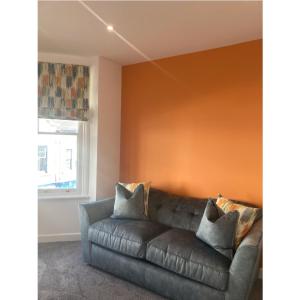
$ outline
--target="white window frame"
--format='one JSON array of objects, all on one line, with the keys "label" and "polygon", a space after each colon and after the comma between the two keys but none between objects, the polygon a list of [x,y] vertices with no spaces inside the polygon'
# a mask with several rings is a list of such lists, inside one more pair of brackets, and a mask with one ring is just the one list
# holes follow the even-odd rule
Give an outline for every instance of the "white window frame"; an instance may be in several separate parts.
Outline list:
[{"label": "white window frame", "polygon": [[78,134],[72,133],[55,133],[43,132],[38,130],[38,134],[61,135],[77,135],[77,169],[76,167],[77,175],[77,185],[76,189],[38,189],[38,195],[39,199],[48,198],[67,198],[88,197],[88,178],[89,172],[88,168],[89,164],[89,126],[88,122],[84,121],[79,121]]}]

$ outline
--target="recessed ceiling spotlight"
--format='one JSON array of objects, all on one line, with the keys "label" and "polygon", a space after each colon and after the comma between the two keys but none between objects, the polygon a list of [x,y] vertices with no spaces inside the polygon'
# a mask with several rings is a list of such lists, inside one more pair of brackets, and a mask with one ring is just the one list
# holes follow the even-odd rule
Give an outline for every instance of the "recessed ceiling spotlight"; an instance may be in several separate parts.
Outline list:
[{"label": "recessed ceiling spotlight", "polygon": [[110,32],[114,31],[114,27],[111,25],[107,25],[107,30]]}]

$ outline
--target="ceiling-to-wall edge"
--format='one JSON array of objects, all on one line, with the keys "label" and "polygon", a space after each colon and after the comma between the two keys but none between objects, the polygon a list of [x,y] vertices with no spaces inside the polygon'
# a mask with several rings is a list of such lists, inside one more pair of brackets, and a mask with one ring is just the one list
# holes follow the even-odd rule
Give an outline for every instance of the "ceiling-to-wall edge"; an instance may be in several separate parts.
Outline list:
[{"label": "ceiling-to-wall edge", "polygon": [[[207,48],[196,50],[198,51],[187,52],[169,56],[165,56],[157,58],[154,58],[150,60],[142,60],[142,61],[130,64],[122,64],[123,67],[135,65],[149,62],[149,63],[153,62],[158,63],[166,59],[170,59],[180,57],[182,56],[196,54],[200,52],[203,52],[216,50],[228,47],[230,47],[238,45],[252,42],[257,41],[262,41],[262,38],[257,38],[259,39],[248,40],[241,42],[229,44],[226,44],[222,46],[218,47]],[[223,0],[225,1],[227,0]]]}]

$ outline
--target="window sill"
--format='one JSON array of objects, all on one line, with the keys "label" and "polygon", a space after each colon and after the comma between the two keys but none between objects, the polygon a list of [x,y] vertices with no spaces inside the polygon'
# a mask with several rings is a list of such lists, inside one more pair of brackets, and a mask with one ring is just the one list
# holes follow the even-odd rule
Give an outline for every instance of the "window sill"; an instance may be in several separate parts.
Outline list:
[{"label": "window sill", "polygon": [[86,200],[90,199],[90,196],[86,195],[48,195],[46,196],[38,196],[38,200]]}]

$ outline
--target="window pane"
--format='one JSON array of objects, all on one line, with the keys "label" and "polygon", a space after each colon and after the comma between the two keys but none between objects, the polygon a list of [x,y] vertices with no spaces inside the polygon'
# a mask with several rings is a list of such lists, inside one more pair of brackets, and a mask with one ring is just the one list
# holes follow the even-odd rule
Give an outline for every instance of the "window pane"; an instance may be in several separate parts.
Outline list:
[{"label": "window pane", "polygon": [[79,123],[78,121],[61,120],[51,119],[38,119],[38,122],[39,132],[58,133],[69,133],[76,134],[78,133]]},{"label": "window pane", "polygon": [[77,189],[77,135],[44,134],[38,134],[38,185],[39,189]]}]

